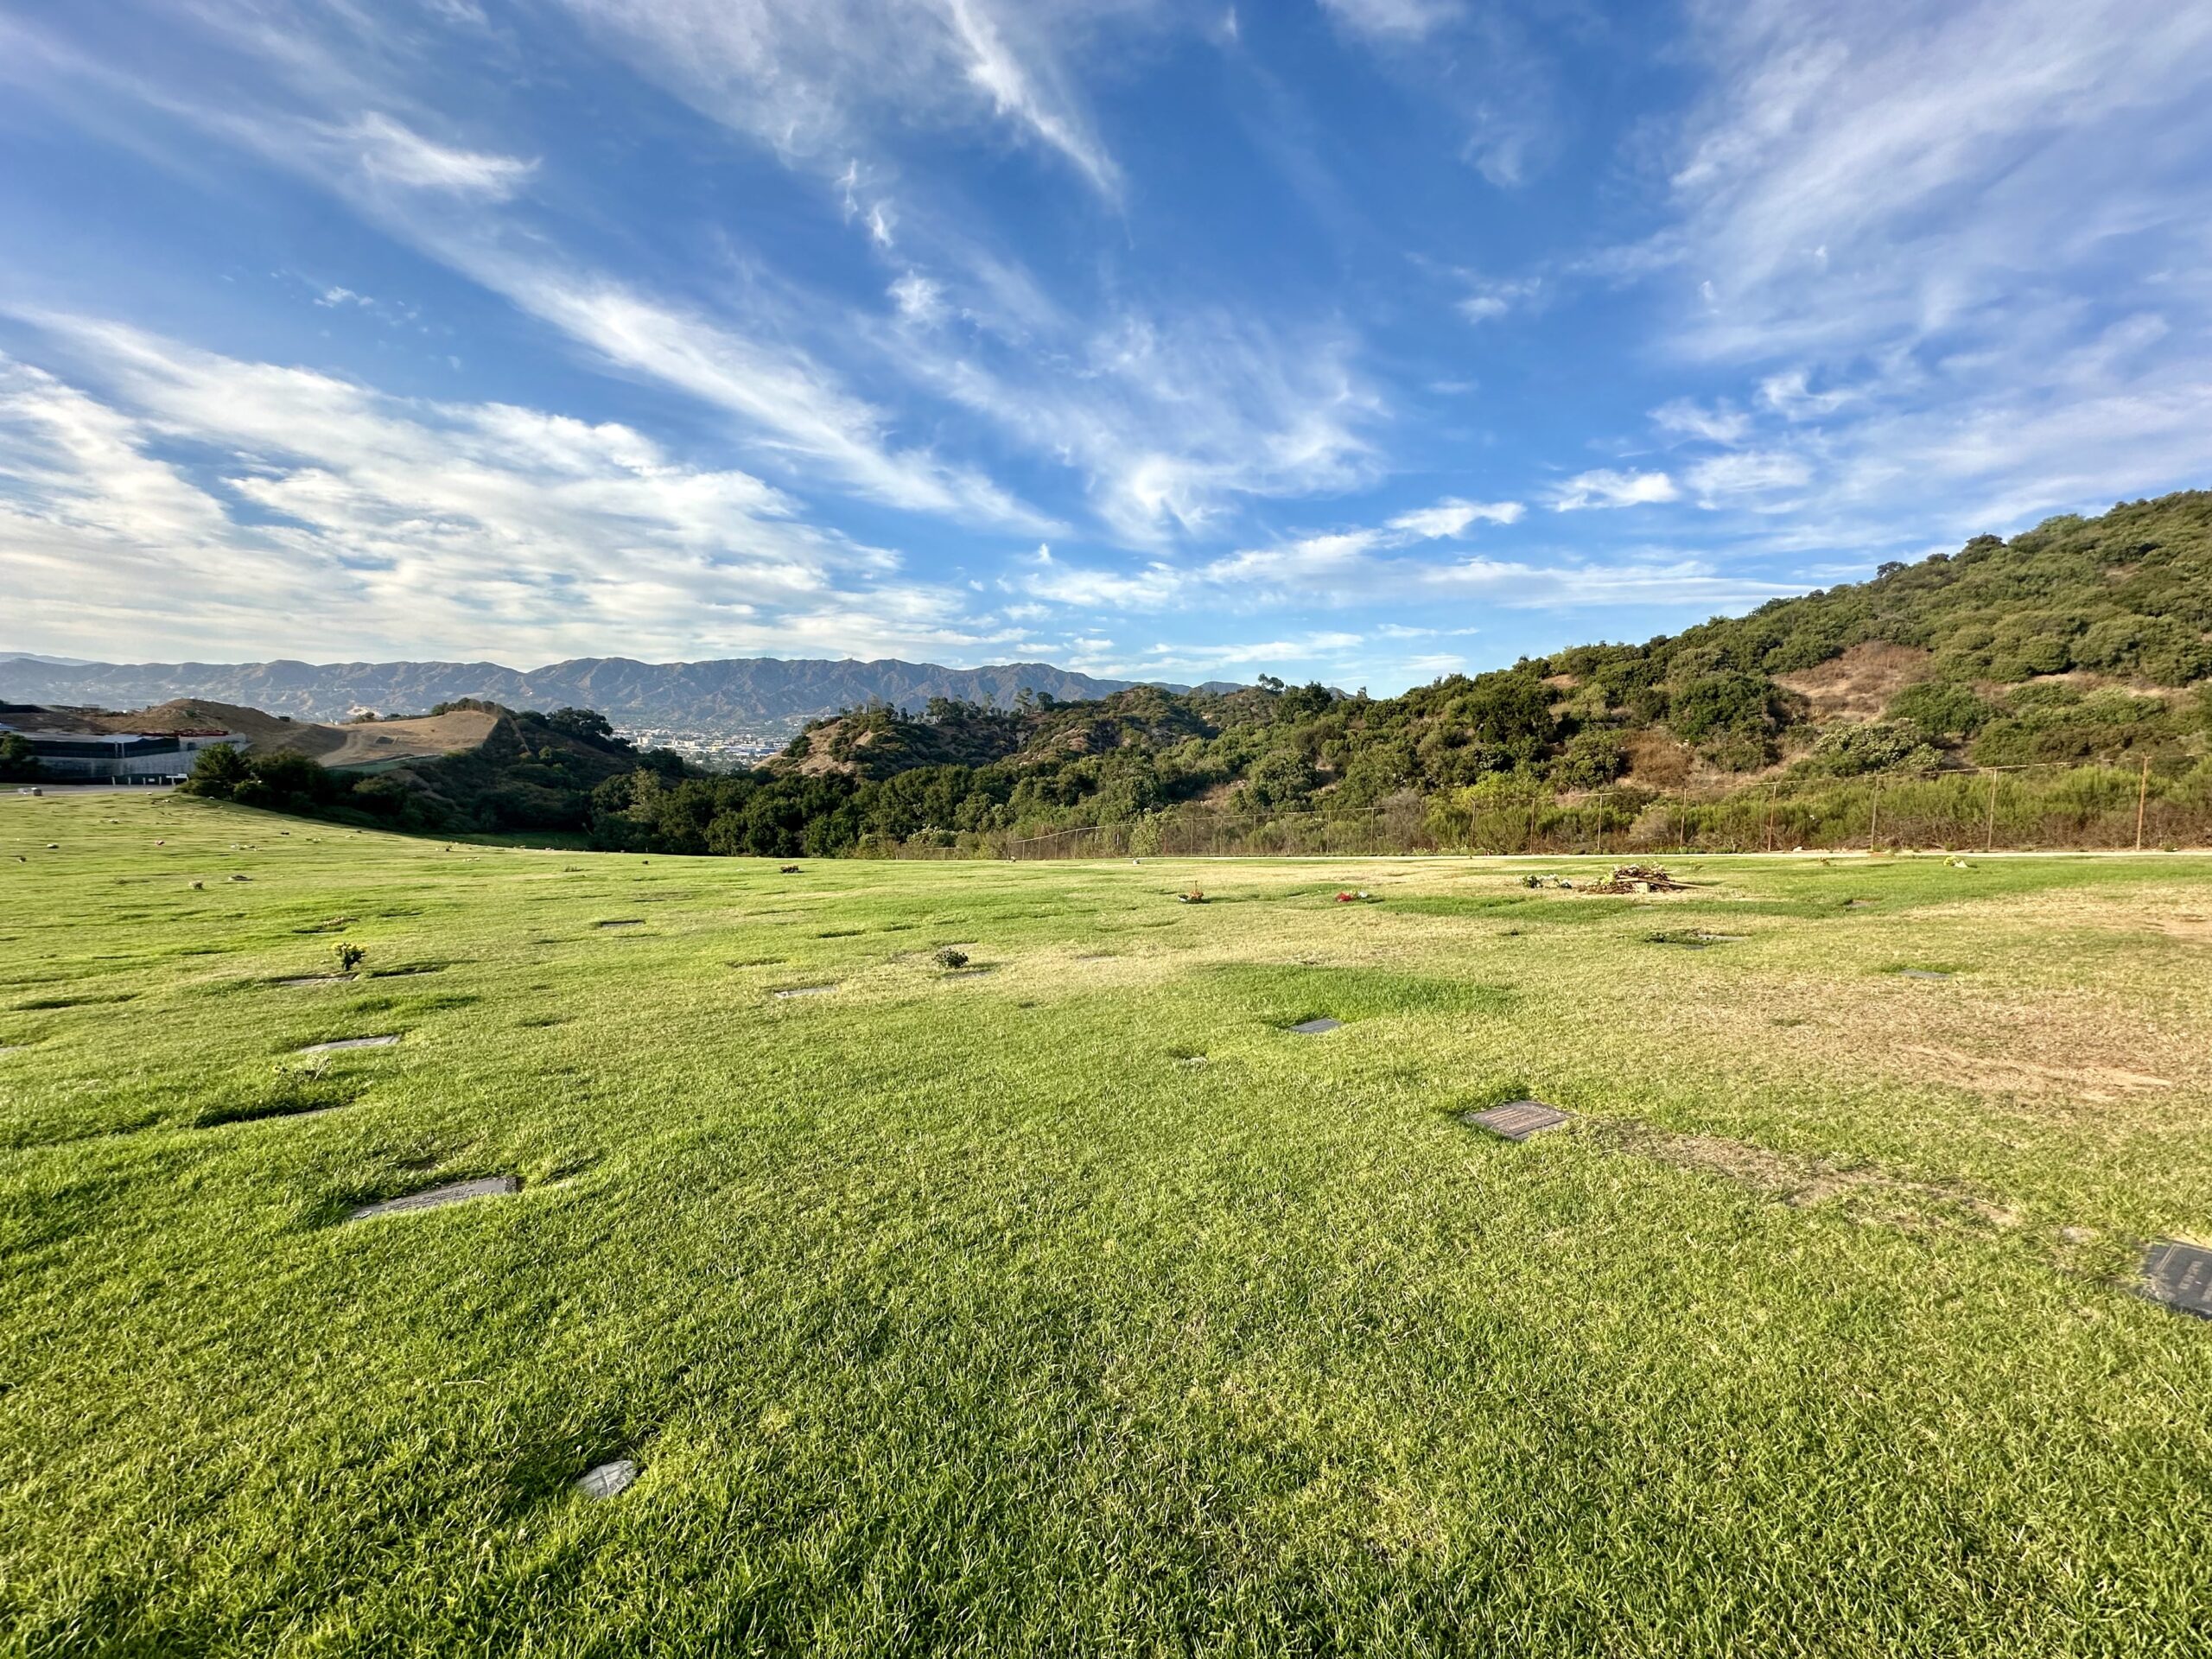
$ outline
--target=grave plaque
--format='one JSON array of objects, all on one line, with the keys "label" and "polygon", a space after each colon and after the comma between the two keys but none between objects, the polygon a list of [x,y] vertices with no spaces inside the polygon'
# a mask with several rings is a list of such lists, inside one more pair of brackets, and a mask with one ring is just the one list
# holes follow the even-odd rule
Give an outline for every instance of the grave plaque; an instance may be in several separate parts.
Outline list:
[{"label": "grave plaque", "polygon": [[2146,1253],[2142,1271],[2144,1293],[2150,1300],[2200,1318],[2212,1319],[2212,1249],[2171,1239],[2155,1241]]},{"label": "grave plaque", "polygon": [[520,1178],[508,1175],[482,1178],[455,1183],[356,1208],[347,1219],[355,1221],[401,1212],[436,1208],[490,1196],[512,1195],[522,1191]]},{"label": "grave plaque", "polygon": [[1293,1032],[1302,1034],[1322,1034],[1339,1028],[1343,1022],[1336,1019],[1328,1017],[1319,1017],[1295,1025],[1290,1028]]},{"label": "grave plaque", "polygon": [[618,1496],[633,1484],[640,1472],[639,1465],[632,1459],[623,1459],[596,1465],[577,1479],[576,1487],[587,1497],[597,1501]]},{"label": "grave plaque", "polygon": [[307,1055],[377,1047],[396,1045],[402,1039],[397,1033],[341,1039],[311,1045],[296,1051],[297,1054]]},{"label": "grave plaque", "polygon": [[1522,1142],[1533,1135],[1569,1122],[1570,1115],[1535,1100],[1514,1101],[1486,1110],[1463,1114],[1461,1122],[1510,1141]]}]

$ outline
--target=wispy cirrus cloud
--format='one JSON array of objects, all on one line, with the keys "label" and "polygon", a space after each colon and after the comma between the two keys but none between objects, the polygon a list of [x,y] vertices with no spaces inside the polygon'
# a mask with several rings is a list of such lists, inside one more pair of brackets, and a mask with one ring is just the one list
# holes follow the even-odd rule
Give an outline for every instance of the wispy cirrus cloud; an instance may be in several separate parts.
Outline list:
[{"label": "wispy cirrus cloud", "polygon": [[[1321,0],[1322,8],[1345,36],[1370,51],[1391,75],[1451,112],[1462,131],[1461,156],[1492,185],[1509,188],[1523,185],[1557,149],[1564,132],[1550,54],[1541,42],[1535,25],[1547,22],[1522,9],[1452,0]],[[1468,302],[1470,318],[1483,321],[1486,299],[1478,294]]]},{"label": "wispy cirrus cloud", "polygon": [[1457,0],[1319,0],[1323,10],[1349,30],[1362,36],[1387,41],[1419,41],[1462,17],[1465,9]]},{"label": "wispy cirrus cloud", "polygon": [[1122,174],[1073,86],[1061,56],[1114,8],[1051,0],[1014,7],[983,0],[901,0],[887,6],[859,0],[564,0],[568,7],[643,70],[713,118],[758,138],[796,161],[837,157],[889,129],[919,122],[950,126],[987,118],[1056,153],[1104,197],[1119,195]]},{"label": "wispy cirrus cloud", "polygon": [[[1713,73],[1713,92],[1688,124],[1684,152],[1671,178],[1688,270],[1713,290],[1711,308],[1677,342],[1703,353],[1770,357],[1787,352],[1834,353],[2006,318],[1979,315],[1993,304],[2017,307],[2022,250],[2045,272],[2087,269],[2177,231],[2194,240],[2212,186],[2199,162],[2212,122],[2201,94],[2212,65],[2212,13],[2199,6],[2145,7],[2130,0],[1985,0],[1954,7],[1896,10],[1824,0],[1707,1],[1694,9],[1697,44]],[[2181,115],[2183,138],[2144,146],[2142,118],[2156,110]]]},{"label": "wispy cirrus cloud", "polygon": [[435,143],[388,116],[374,111],[365,114],[341,132],[341,140],[357,144],[360,168],[373,180],[409,188],[425,189],[469,198],[500,200],[515,194],[537,169],[538,162],[491,151],[462,149]]},{"label": "wispy cirrus cloud", "polygon": [[1718,607],[1761,601],[1803,585],[1758,573],[1722,568],[1707,557],[1646,547],[1605,558],[1560,552],[1543,560],[1502,558],[1476,553],[1437,557],[1429,543],[1463,533],[1479,516],[1502,524],[1519,521],[1520,504],[1506,503],[1471,510],[1471,504],[1447,502],[1428,514],[1409,513],[1382,525],[1352,527],[1281,538],[1192,563],[1155,560],[1135,569],[1070,563],[1045,549],[1015,562],[1000,586],[1028,604],[1160,613],[1198,607],[1248,613],[1322,607],[1351,612],[1387,602],[1467,603],[1503,609],[1583,609],[1645,605]]},{"label": "wispy cirrus cloud", "polygon": [[1138,548],[1216,531],[1247,500],[1291,499],[1353,489],[1376,477],[1380,461],[1370,435],[1381,414],[1381,400],[1354,369],[1352,341],[1336,329],[1298,338],[1225,315],[1198,313],[1163,319],[1129,310],[1100,322],[1070,317],[1048,306],[1035,311],[1011,350],[993,343],[985,332],[905,337],[897,345],[904,365],[939,395],[991,422],[1014,441],[1082,470],[1096,513],[1116,539]]}]

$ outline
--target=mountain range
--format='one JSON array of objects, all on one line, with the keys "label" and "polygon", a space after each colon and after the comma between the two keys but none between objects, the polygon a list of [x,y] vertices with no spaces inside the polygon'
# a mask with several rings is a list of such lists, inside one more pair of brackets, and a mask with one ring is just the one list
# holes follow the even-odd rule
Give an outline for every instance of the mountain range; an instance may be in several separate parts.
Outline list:
[{"label": "mountain range", "polygon": [[181,698],[212,700],[314,721],[341,721],[359,711],[413,715],[463,698],[483,699],[517,709],[594,709],[625,730],[661,728],[722,737],[788,737],[810,720],[877,702],[918,709],[935,696],[1012,709],[1024,690],[1065,701],[1097,699],[1129,688],[1133,682],[1097,678],[1047,664],[1023,663],[964,669],[899,661],[734,659],[655,664],[616,657],[573,659],[525,671],[490,663],[393,662],[315,664],[289,659],[244,664],[64,663],[51,658],[0,652],[0,701],[130,709]]}]

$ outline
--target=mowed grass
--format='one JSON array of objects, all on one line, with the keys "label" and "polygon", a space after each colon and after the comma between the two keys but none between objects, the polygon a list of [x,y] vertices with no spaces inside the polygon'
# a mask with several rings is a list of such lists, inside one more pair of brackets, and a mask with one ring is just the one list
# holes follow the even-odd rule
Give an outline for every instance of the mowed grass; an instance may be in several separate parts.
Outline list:
[{"label": "mowed grass", "polygon": [[[2212,1649],[2212,1329],[2131,1293],[2145,1239],[2212,1236],[2212,866],[2200,858],[1681,861],[1692,894],[1619,899],[1521,887],[1522,863],[884,865],[645,859],[407,842],[168,797],[0,800],[0,1649],[10,1653],[2183,1654]],[[519,1195],[353,1223],[353,1207],[454,1180],[511,1173]],[[1528,1094],[1578,1117],[1519,1146],[1465,1128],[1458,1114]],[[643,1465],[628,1492],[594,1503],[573,1483],[612,1457]],[[280,985],[332,970],[339,937],[370,953],[352,982]],[[294,1058],[308,1045],[397,1033],[398,1044]]]}]

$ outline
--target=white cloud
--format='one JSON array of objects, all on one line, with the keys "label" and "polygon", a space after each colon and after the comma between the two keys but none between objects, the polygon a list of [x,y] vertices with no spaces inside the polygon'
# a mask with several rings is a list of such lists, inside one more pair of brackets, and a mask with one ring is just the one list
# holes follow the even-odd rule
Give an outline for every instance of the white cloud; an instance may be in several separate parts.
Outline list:
[{"label": "white cloud", "polygon": [[[1110,607],[1118,611],[1219,613],[1324,607],[1335,611],[1473,602],[1510,609],[1749,604],[1802,589],[1804,584],[1716,569],[1707,559],[1644,549],[1620,560],[1559,559],[1544,563],[1473,556],[1439,561],[1415,550],[1428,538],[1395,521],[1385,527],[1363,527],[1293,537],[1188,565],[1154,561],[1133,572],[1069,565],[1041,547],[1001,583],[1033,601],[1070,607]],[[1474,631],[1382,624],[1376,631],[1380,637],[1406,638]],[[1653,495],[1655,474],[1625,483],[1626,493],[1661,499]]]},{"label": "white cloud", "polygon": [[1679,492],[1669,474],[1663,472],[1628,472],[1603,469],[1586,472],[1570,480],[1554,493],[1551,505],[1556,512],[1590,508],[1617,508],[1669,502],[1677,499]]},{"label": "white cloud", "polygon": [[809,649],[872,654],[966,647],[978,641],[958,595],[901,576],[896,556],[805,524],[790,498],[747,473],[689,464],[632,429],[505,405],[393,399],[350,380],[198,352],[111,324],[48,319],[52,338],[110,390],[99,397],[26,363],[0,360],[0,598],[27,628],[96,653],[222,646],[238,654],[384,652],[542,659],[602,649],[610,636],[639,653]]},{"label": "white cloud", "polygon": [[1812,469],[1802,457],[1781,452],[1744,451],[1710,457],[1688,467],[1684,476],[1691,489],[1710,505],[1714,498],[1756,494],[1800,488],[1811,480]]},{"label": "white cloud", "polygon": [[1448,497],[1433,506],[1402,514],[1388,521],[1390,528],[1431,539],[1461,537],[1477,521],[1509,525],[1522,518],[1525,509],[1517,500],[1492,503],[1471,502]]},{"label": "white cloud", "polygon": [[1464,8],[1454,0],[1320,0],[1323,10],[1348,30],[1371,39],[1417,41],[1464,16]]},{"label": "white cloud", "polygon": [[883,412],[846,391],[839,377],[794,346],[767,343],[606,280],[567,273],[464,244],[448,244],[447,256],[467,273],[622,368],[645,374],[737,416],[757,429],[772,448],[866,495],[900,508],[998,525],[1049,530],[1052,522],[1014,499],[978,472],[943,463],[926,452],[899,448],[891,440]]},{"label": "white cloud", "polygon": [[1538,276],[1509,281],[1476,279],[1468,295],[1458,302],[1458,309],[1468,321],[1477,323],[1496,321],[1540,296],[1543,283]]},{"label": "white cloud", "polygon": [[537,168],[538,163],[495,153],[460,149],[438,144],[385,114],[373,112],[362,116],[345,134],[356,147],[359,165],[372,181],[461,196],[499,200],[513,195]]},{"label": "white cloud", "polygon": [[1855,401],[1859,395],[1851,391],[1834,388],[1816,393],[1809,389],[1810,371],[1801,367],[1763,378],[1758,385],[1758,400],[1770,410],[1792,422],[1815,420],[1834,413]]},{"label": "white cloud", "polygon": [[[2207,124],[2202,92],[2212,70],[2212,10],[2201,5],[2145,6],[2137,0],[1995,0],[1904,11],[1831,0],[1703,0],[1694,14],[1716,91],[1693,124],[1673,180],[1691,264],[1713,289],[1713,314],[1681,341],[1700,353],[1727,356],[1859,347],[1873,339],[1918,339],[2018,304],[2021,250],[2032,249],[2044,296],[2065,290],[2053,280],[2107,257],[2117,238],[2188,225],[2212,203],[2212,180],[2200,164]],[[2193,132],[2194,142],[2145,143],[2153,111]]]},{"label": "white cloud", "polygon": [[1535,565],[1525,563],[1471,558],[1430,572],[1424,584],[1433,594],[1515,609],[1566,609],[1651,606],[1721,607],[1760,602],[1777,595],[1803,591],[1803,584],[1718,571],[1699,559]]},{"label": "white cloud", "polygon": [[1651,418],[1662,430],[1681,436],[1724,444],[1733,444],[1741,441],[1751,426],[1747,416],[1724,403],[1707,410],[1689,398],[1677,398],[1652,411]]},{"label": "white cloud", "polygon": [[1040,548],[1033,558],[1034,571],[1020,579],[1021,589],[1035,598],[1068,607],[1122,610],[1156,610],[1174,603],[1185,588],[1186,577],[1165,563],[1154,563],[1136,571],[1123,573],[1065,566],[1055,561],[1047,549]]},{"label": "white cloud", "polygon": [[796,162],[849,152],[879,130],[918,121],[955,125],[985,114],[1056,152],[1109,199],[1121,191],[1121,172],[1072,89],[1062,59],[1090,33],[1096,7],[1061,0],[1010,5],[983,0],[906,0],[888,5],[865,0],[566,0],[566,3],[645,72],[712,118],[760,139]]},{"label": "white cloud", "polygon": [[891,284],[887,292],[902,319],[929,327],[943,322],[946,311],[942,285],[916,272],[908,271]]},{"label": "white cloud", "polygon": [[[1548,53],[1537,44],[1522,10],[1497,4],[1470,5],[1460,0],[1320,0],[1324,9],[1345,35],[1367,47],[1397,79],[1449,110],[1465,131],[1459,155],[1493,186],[1519,187],[1557,147],[1563,125],[1555,109],[1557,73]],[[1471,319],[1496,314],[1479,294],[1468,303]],[[1479,73],[1468,73],[1471,62],[1480,64]]]},{"label": "white cloud", "polygon": [[1372,480],[1379,464],[1365,434],[1380,412],[1379,402],[1352,370],[1351,341],[1334,332],[1298,339],[1227,315],[1188,315],[1165,321],[1128,312],[1096,324],[1040,307],[1018,349],[987,351],[981,342],[936,345],[899,340],[894,358],[938,393],[993,422],[1017,443],[1084,472],[1099,518],[1125,545],[1145,546],[1216,530],[1241,499],[1283,499],[1347,490]]}]

